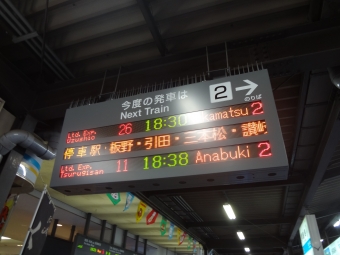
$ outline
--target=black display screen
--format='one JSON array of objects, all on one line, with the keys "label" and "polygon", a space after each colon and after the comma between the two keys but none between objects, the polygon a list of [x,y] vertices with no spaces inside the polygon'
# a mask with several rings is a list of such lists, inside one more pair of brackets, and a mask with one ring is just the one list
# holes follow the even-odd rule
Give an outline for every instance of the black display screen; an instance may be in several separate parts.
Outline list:
[{"label": "black display screen", "polygon": [[91,145],[87,146],[69,147],[64,150],[64,160],[67,160],[77,158],[91,158],[99,156],[120,154],[135,151],[167,148],[173,146],[197,144],[202,143],[220,141],[236,138],[262,135],[267,133],[266,121],[262,120],[231,125],[227,125],[204,129],[194,130],[169,134],[145,137],[133,139],[117,141]]},{"label": "black display screen", "polygon": [[167,168],[199,164],[204,164],[235,161],[238,160],[243,160],[249,158],[263,158],[272,156],[270,143],[267,141],[221,147],[198,150],[184,151],[172,153],[154,155],[141,157],[120,159],[118,160],[110,160],[98,162],[93,162],[78,164],[61,165],[59,178],[79,178],[89,176],[102,175],[110,173],[120,173],[143,170],[148,171],[148,170],[153,171],[162,168]]},{"label": "black display screen", "polygon": [[96,128],[70,132],[67,133],[66,142],[67,144],[71,144],[89,141],[94,141],[98,138],[120,136],[129,135],[135,133],[167,129],[178,127],[198,124],[215,121],[263,114],[263,105],[261,101],[247,103],[201,111],[150,119],[113,125]]}]

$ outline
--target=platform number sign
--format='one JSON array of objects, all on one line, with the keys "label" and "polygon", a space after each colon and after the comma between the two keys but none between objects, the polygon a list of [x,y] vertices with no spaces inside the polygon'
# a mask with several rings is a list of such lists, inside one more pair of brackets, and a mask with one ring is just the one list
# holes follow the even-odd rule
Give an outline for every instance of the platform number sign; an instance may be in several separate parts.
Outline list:
[{"label": "platform number sign", "polygon": [[[233,100],[233,97],[232,86],[231,82],[225,82],[216,84],[209,86],[210,96],[210,102],[212,103],[216,103],[226,101]],[[248,101],[256,99],[261,99],[261,94],[255,96],[251,96],[254,91],[255,91],[258,86],[259,85],[247,79],[246,78],[240,86],[234,84],[236,83],[232,84],[235,86],[235,90],[236,92],[246,90],[246,96],[250,96],[252,97],[246,97],[244,101]]]},{"label": "platform number sign", "polygon": [[282,180],[288,177],[288,163],[269,77],[267,70],[260,71],[225,77],[193,84],[165,89],[74,108],[67,110],[52,179],[50,186],[68,195],[79,194],[117,192],[130,192],[163,189],[170,189],[209,186],[213,184],[209,180],[214,180],[213,185],[221,185],[271,180]]},{"label": "platform number sign", "polygon": [[232,100],[233,98],[232,90],[231,86],[231,82],[223,82],[225,83],[221,83],[212,85],[209,86],[210,94],[210,99],[211,103],[215,103],[225,101]]}]

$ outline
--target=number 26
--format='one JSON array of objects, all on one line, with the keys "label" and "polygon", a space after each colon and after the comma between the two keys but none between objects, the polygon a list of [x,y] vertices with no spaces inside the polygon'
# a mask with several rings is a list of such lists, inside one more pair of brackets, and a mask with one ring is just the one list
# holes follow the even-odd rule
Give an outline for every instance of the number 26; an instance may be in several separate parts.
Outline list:
[{"label": "number 26", "polygon": [[119,127],[120,131],[119,131],[118,135],[124,135],[131,134],[132,132],[132,123],[128,123],[124,124],[121,124]]}]

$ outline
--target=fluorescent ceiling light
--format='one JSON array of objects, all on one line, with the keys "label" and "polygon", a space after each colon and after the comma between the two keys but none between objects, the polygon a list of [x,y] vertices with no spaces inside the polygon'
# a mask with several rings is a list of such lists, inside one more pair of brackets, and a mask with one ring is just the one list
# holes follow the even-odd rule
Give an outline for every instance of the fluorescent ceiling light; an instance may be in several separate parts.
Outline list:
[{"label": "fluorescent ceiling light", "polygon": [[227,205],[223,205],[224,210],[225,210],[227,215],[231,220],[236,219],[236,217],[232,208],[230,204],[225,204]]},{"label": "fluorescent ceiling light", "polygon": [[323,242],[324,240],[325,239],[320,239],[320,242]]},{"label": "fluorescent ceiling light", "polygon": [[6,240],[11,239],[11,238],[3,236],[0,238]]},{"label": "fluorescent ceiling light", "polygon": [[238,230],[237,234],[240,240],[245,240],[245,236],[244,236],[243,232],[239,231]]},{"label": "fluorescent ceiling light", "polygon": [[18,245],[16,246],[22,247],[24,245]]},{"label": "fluorescent ceiling light", "polygon": [[247,252],[250,252],[250,249],[247,247],[246,247],[243,249]]},{"label": "fluorescent ceiling light", "polygon": [[57,224],[58,227],[59,225],[59,227],[63,225],[61,224]]},{"label": "fluorescent ceiling light", "polygon": [[340,225],[340,220],[336,221],[338,222],[335,222],[333,226],[335,227],[339,227]]}]

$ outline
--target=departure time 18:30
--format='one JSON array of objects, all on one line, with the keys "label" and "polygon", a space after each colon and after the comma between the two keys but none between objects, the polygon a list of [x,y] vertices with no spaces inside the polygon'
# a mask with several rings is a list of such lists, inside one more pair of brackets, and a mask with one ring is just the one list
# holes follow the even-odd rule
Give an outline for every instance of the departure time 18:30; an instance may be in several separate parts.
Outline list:
[{"label": "departure time 18:30", "polygon": [[70,132],[67,134],[66,143],[70,144],[90,141],[94,141],[98,138],[120,136],[129,135],[133,133],[145,132],[169,128],[173,128],[178,127],[222,120],[247,116],[259,115],[264,113],[262,101],[257,101],[236,105],[200,111],[158,118],[144,120],[119,124],[91,129],[82,130]]}]

